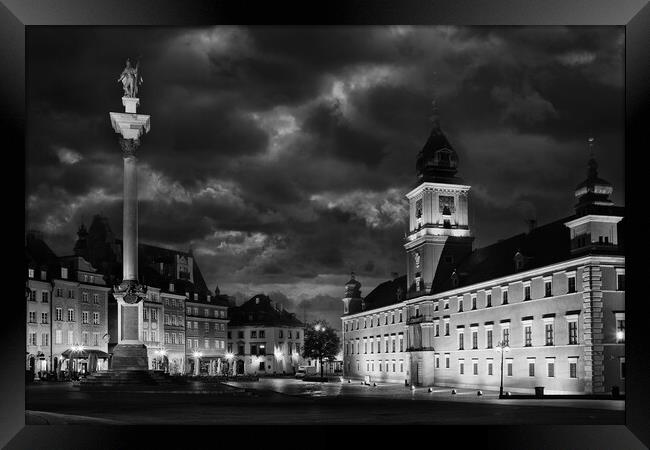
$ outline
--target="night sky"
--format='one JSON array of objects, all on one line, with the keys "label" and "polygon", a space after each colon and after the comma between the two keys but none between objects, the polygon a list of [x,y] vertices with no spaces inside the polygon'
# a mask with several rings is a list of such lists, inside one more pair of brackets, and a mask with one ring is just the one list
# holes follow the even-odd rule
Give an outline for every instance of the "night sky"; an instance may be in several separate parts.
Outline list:
[{"label": "night sky", "polygon": [[405,273],[403,237],[406,226],[406,193],[416,179],[415,160],[429,134],[435,96],[443,129],[459,156],[459,174],[471,187],[470,224],[479,247],[527,230],[526,219],[536,218],[540,225],[573,214],[574,186],[585,178],[588,158],[587,138],[593,135],[600,176],[614,184],[614,202],[624,205],[624,29],[620,27],[347,27],[81,28],[45,27],[28,29],[28,121],[26,207],[28,227],[42,230],[49,245],[59,255],[71,254],[79,225],[99,213],[108,217],[113,231],[121,238],[122,158],[108,113],[123,111],[119,78],[126,56],[143,61],[139,113],[151,115],[151,130],[139,150],[140,241],[185,251],[191,246],[210,289],[245,299],[262,291],[307,319],[323,317],[339,328],[343,287],[353,268],[365,295],[394,272]]}]

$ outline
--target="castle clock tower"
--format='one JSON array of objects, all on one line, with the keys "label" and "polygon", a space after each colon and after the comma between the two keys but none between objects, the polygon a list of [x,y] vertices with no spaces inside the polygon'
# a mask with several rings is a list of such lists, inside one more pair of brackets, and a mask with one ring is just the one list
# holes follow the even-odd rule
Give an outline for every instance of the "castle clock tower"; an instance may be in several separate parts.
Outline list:
[{"label": "castle clock tower", "polygon": [[434,281],[444,281],[450,277],[458,262],[472,250],[473,237],[470,232],[468,218],[468,193],[471,188],[456,176],[458,161],[457,154],[442,131],[438,119],[434,118],[433,128],[427,141],[418,155],[416,166],[418,179],[414,187],[406,196],[409,201],[409,233],[406,239],[408,298],[430,294]]}]

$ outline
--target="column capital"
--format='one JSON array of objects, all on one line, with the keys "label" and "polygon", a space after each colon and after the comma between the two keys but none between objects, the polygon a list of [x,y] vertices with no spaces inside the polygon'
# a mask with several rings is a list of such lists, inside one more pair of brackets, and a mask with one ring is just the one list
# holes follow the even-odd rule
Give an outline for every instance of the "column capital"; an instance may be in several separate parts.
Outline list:
[{"label": "column capital", "polygon": [[137,148],[139,147],[141,143],[139,139],[127,139],[119,136],[118,140],[120,147],[122,151],[123,158],[135,157]]}]

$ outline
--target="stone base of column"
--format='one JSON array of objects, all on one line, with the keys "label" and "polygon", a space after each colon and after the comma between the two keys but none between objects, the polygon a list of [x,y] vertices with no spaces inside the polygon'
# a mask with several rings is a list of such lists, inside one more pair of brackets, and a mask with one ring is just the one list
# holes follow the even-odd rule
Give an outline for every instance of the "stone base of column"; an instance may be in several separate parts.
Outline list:
[{"label": "stone base of column", "polygon": [[148,362],[146,345],[141,344],[119,344],[115,347],[111,361],[111,370],[149,370]]}]

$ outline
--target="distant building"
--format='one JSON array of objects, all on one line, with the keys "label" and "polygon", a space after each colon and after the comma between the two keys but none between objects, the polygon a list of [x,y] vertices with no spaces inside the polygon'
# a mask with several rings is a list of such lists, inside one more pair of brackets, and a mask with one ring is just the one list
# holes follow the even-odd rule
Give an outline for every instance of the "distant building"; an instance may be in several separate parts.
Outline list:
[{"label": "distant building", "polygon": [[226,349],[226,340],[228,320],[228,299],[224,296],[213,296],[208,292],[195,292],[187,291],[186,307],[186,341],[187,373],[197,375],[217,375],[222,373],[224,368]]},{"label": "distant building", "polygon": [[532,225],[529,231],[478,249],[472,249],[473,236],[468,221],[468,185],[456,176],[458,161],[456,153],[437,123],[417,160],[418,180],[407,195],[409,202],[409,232],[404,245],[407,257],[406,275],[383,283],[362,299],[358,281],[353,278],[346,285],[342,317],[345,376],[413,384],[498,389],[500,384],[501,345],[508,349],[504,354],[504,388],[509,391],[531,393],[534,387],[543,386],[547,393],[603,393],[616,386],[623,392],[625,384],[625,261],[622,238],[623,208],[615,206],[609,197],[613,189],[610,183],[598,177],[596,159],[589,159],[587,179],[577,186],[574,194],[577,201],[573,215],[539,227]]},{"label": "distant building", "polygon": [[172,374],[185,374],[186,360],[185,329],[185,308],[186,296],[178,293],[174,293],[174,286],[171,282],[166,289],[160,289],[160,297],[163,303],[164,337],[164,354],[168,368],[168,372]]},{"label": "distant building", "polygon": [[[28,256],[28,286],[31,291],[27,307],[28,323],[27,329],[28,345],[28,369],[38,372],[52,372],[60,375],[61,371],[70,370],[86,372],[105,369],[108,363],[107,358],[108,326],[107,305],[110,288],[106,286],[102,275],[95,270],[84,258],[78,256],[56,257],[38,233],[31,232],[27,234],[26,249]],[[83,353],[74,353],[79,346],[83,346]],[[35,365],[30,360],[33,353]]]},{"label": "distant building", "polygon": [[228,355],[232,362],[229,373],[253,375],[293,374],[303,362],[302,354],[304,339],[304,324],[296,318],[294,314],[284,310],[281,306],[273,305],[271,300],[268,296],[261,294],[256,296],[239,306],[231,307],[230,312],[231,316],[228,330]]}]

